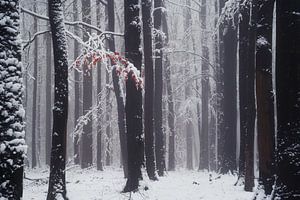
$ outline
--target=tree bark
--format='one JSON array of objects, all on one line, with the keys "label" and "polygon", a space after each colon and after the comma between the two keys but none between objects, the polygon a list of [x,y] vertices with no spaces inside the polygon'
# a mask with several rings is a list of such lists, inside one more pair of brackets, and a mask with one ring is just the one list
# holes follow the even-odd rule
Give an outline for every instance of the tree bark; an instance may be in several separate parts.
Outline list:
[{"label": "tree bark", "polygon": [[237,134],[236,130],[237,118],[237,93],[236,89],[237,87],[236,79],[236,67],[237,61],[236,57],[237,53],[237,34],[233,24],[229,23],[225,27],[223,38],[224,46],[224,66],[222,67],[224,71],[224,126],[223,145],[221,154],[222,154],[221,168],[220,170],[222,174],[235,171],[237,167],[236,164],[236,152]]},{"label": "tree bark", "polygon": [[277,0],[276,4],[276,85],[277,109],[277,146],[277,176],[276,197],[277,197],[283,200],[294,200],[299,199],[300,193],[300,182],[295,180],[300,180],[300,159],[300,130],[300,94],[299,90],[300,86],[300,65],[299,61],[300,53],[299,48],[300,50],[300,22],[300,1],[290,0]]},{"label": "tree bark", "polygon": [[21,57],[21,44],[19,38],[20,17],[19,12],[19,0],[5,0],[1,1],[0,14],[5,21],[10,23],[1,23],[0,28],[0,33],[1,37],[0,44],[0,69],[1,73],[0,82],[1,93],[0,98],[0,145],[1,149],[0,154],[0,199],[6,199],[21,200],[23,191],[23,178],[24,160],[26,147],[24,138],[25,138],[24,126],[25,126],[24,118],[25,114],[22,103],[23,89]]},{"label": "tree bark", "polygon": [[[144,161],[144,153],[143,126],[142,117],[143,113],[142,104],[142,89],[136,86],[136,82],[132,78],[133,73],[131,70],[128,75],[128,79],[126,83],[126,102],[125,109],[126,117],[127,139],[128,163],[128,178],[125,186],[122,192],[129,192],[138,189],[139,182],[139,178],[142,178],[141,167]],[[141,38],[140,39],[141,30],[139,14],[140,9],[139,6],[139,0],[124,0],[124,6],[125,10],[124,14],[125,20],[125,54],[127,59],[139,70],[141,70],[142,59],[142,55],[140,50]]]},{"label": "tree bark", "polygon": [[206,13],[207,2],[206,0],[202,0],[201,3],[202,7],[201,8],[201,18],[200,15],[201,21],[201,29],[202,29],[204,33],[201,38],[202,46],[202,51],[203,59],[202,63],[201,72],[204,75],[201,79],[202,101],[201,106],[203,107],[201,108],[202,114],[201,122],[200,143],[200,149],[199,166],[199,170],[204,170],[204,169],[208,170],[209,166],[208,154],[209,154],[208,145],[209,147],[208,140],[208,135],[209,129],[208,131],[209,119],[208,121],[209,115],[209,104],[208,100],[210,88],[209,85],[209,76],[210,72],[208,63],[206,62],[209,62],[209,51],[207,41],[208,38],[205,36],[206,24],[206,19],[207,11]]},{"label": "tree bark", "polygon": [[54,89],[55,87],[54,96],[53,123],[51,159],[49,185],[47,199],[48,200],[68,199],[66,196],[65,165],[66,159],[66,151],[67,129],[68,107],[68,65],[67,42],[65,31],[63,12],[63,8],[61,0],[48,0],[50,26],[52,34],[53,47],[54,51],[54,60],[55,76]]},{"label": "tree bark", "polygon": [[144,53],[145,77],[145,87],[144,110],[145,146],[146,168],[148,176],[150,180],[157,180],[156,173],[156,165],[155,161],[154,144],[154,121],[153,114],[154,114],[153,110],[154,106],[153,102],[154,98],[154,80],[152,48],[152,18],[151,14],[152,10],[152,2],[148,0],[142,0],[142,11],[143,31]]},{"label": "tree bark", "polygon": [[[162,35],[158,34],[154,39],[155,43],[155,77],[154,84],[155,82],[154,89],[154,114],[155,136],[155,151],[157,168],[159,176],[164,176],[164,172],[166,171],[165,154],[165,138],[163,130],[163,121],[162,117],[163,113],[162,112],[163,108],[162,104],[163,88],[163,67],[162,69],[163,61],[163,50],[162,52],[163,44],[163,40]],[[163,7],[162,0],[154,0],[154,10],[153,14],[154,20],[154,29],[160,31],[162,30],[162,11],[161,7]]]},{"label": "tree bark", "polygon": [[[80,102],[81,98],[80,91],[80,86],[81,76],[79,71],[75,70],[74,71],[75,86],[74,93],[75,100],[74,98],[74,124],[76,128],[77,123],[79,118],[82,113],[82,105]],[[77,135],[75,135],[74,140],[74,164],[78,165],[79,163],[80,165],[80,160],[79,141],[79,136]],[[78,1],[76,0],[74,0],[73,6],[73,10],[74,14],[73,15],[74,21],[75,21],[79,20],[78,11]],[[74,41],[74,59],[75,59],[79,56],[80,52],[80,47],[79,43],[75,40]],[[79,36],[80,32],[78,27],[74,27],[74,33]]]},{"label": "tree bark", "polygon": [[257,45],[256,50],[256,87],[257,109],[257,128],[258,140],[259,168],[259,184],[263,186],[265,191],[266,195],[270,195],[273,189],[272,187],[274,183],[274,165],[275,139],[274,96],[272,80],[272,28],[273,18],[274,0],[258,0],[258,7],[257,36],[256,40]]},{"label": "tree bark", "polygon": [[[81,168],[86,168],[92,165],[93,164],[92,135],[92,119],[89,119],[87,124],[83,127],[83,130],[81,138],[81,144],[80,148],[81,152]],[[84,65],[83,68],[83,112],[85,113],[89,111],[91,109],[92,105],[92,85],[93,87],[92,80],[92,70],[91,68],[90,70],[88,65]],[[89,0],[82,0],[82,21],[88,24],[91,24],[91,1]],[[85,31],[86,31],[83,35],[83,41],[89,40],[88,39],[88,33],[91,33],[91,31],[88,27]]]}]

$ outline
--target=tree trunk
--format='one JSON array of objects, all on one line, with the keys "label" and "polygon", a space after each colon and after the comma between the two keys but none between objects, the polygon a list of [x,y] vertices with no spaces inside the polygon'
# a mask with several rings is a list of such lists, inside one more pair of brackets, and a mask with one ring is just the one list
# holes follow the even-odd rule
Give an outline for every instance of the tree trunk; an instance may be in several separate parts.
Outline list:
[{"label": "tree trunk", "polygon": [[257,6],[259,7],[258,14],[257,28],[256,66],[256,87],[257,109],[257,126],[258,142],[259,164],[259,184],[263,186],[265,191],[266,195],[270,195],[273,189],[272,187],[274,183],[274,160],[275,144],[274,101],[274,97],[272,79],[272,30],[273,16],[274,0],[263,1],[265,0],[259,0]]},{"label": "tree trunk", "polygon": [[[146,167],[147,173],[150,180],[157,180],[156,173],[156,167],[154,149],[154,131],[153,127],[154,123],[153,115],[153,111],[154,103],[153,105],[154,96],[153,91],[154,93],[154,81],[152,47],[152,18],[151,14],[152,10],[152,2],[148,0],[142,0],[142,11],[143,31],[144,53],[145,77],[145,87],[144,110],[145,144]],[[158,103],[160,102],[155,102]],[[159,124],[154,124],[157,125]]]},{"label": "tree trunk", "polygon": [[[155,136],[155,151],[157,168],[159,176],[163,176],[166,169],[165,158],[165,151],[163,127],[162,111],[163,107],[162,106],[163,84],[163,71],[162,67],[163,61],[163,53],[162,49],[163,45],[163,40],[162,35],[158,35],[154,38],[155,44],[155,79],[154,84],[155,82],[154,89],[154,114]],[[154,8],[155,10],[153,14],[154,20],[154,28],[157,30],[162,30],[162,9],[159,7],[162,7],[162,0],[154,0]]]},{"label": "tree trunk", "polygon": [[[128,178],[123,192],[129,192],[138,189],[139,182],[139,178],[142,178],[141,167],[143,165],[144,159],[143,123],[142,117],[143,113],[142,104],[142,90],[140,87],[136,87],[136,83],[132,77],[133,73],[131,70],[128,75],[128,79],[126,83],[126,104],[125,109],[126,117],[127,139],[128,163]],[[125,20],[125,46],[126,58],[139,70],[141,70],[142,59],[142,55],[140,50],[141,38],[140,39],[141,30],[139,14],[140,9],[139,6],[139,0],[124,0],[124,6],[125,10],[124,14]]]},{"label": "tree trunk", "polygon": [[208,153],[209,155],[208,146],[209,146],[208,141],[208,129],[209,121],[208,123],[209,113],[209,105],[208,98],[210,89],[209,86],[209,78],[210,72],[208,63],[209,61],[209,51],[207,41],[206,32],[205,34],[206,26],[206,19],[207,11],[206,13],[207,2],[206,0],[202,0],[201,3],[203,5],[201,8],[201,16],[198,17],[201,18],[201,29],[202,29],[204,34],[203,34],[201,38],[202,42],[202,54],[203,56],[201,72],[203,76],[201,79],[202,101],[201,105],[202,107],[201,111],[202,111],[201,125],[200,140],[200,147],[199,168],[197,169],[202,170],[207,169],[207,171],[209,166]]},{"label": "tree trunk", "polygon": [[277,122],[278,126],[277,131],[277,171],[277,177],[276,197],[277,197],[283,200],[294,200],[299,199],[300,193],[300,172],[299,174],[300,168],[300,144],[300,95],[299,91],[300,85],[300,65],[299,61],[300,53],[299,48],[300,50],[300,22],[300,1],[290,0],[277,0],[276,3],[276,59],[276,85],[277,107]]},{"label": "tree trunk", "polygon": [[67,199],[66,194],[65,169],[66,155],[67,126],[68,110],[68,65],[67,42],[65,31],[64,22],[63,9],[61,0],[48,0],[50,26],[52,34],[53,47],[54,51],[54,60],[55,76],[54,89],[55,87],[54,96],[53,123],[51,159],[49,185],[48,191],[47,200]]},{"label": "tree trunk", "polygon": [[21,57],[21,45],[19,37],[20,18],[19,13],[19,0],[6,0],[1,1],[0,14],[5,21],[11,23],[1,23],[0,28],[0,33],[1,37],[0,44],[0,69],[1,73],[0,82],[1,93],[0,100],[0,105],[1,109],[0,116],[0,125],[1,129],[0,140],[1,153],[0,160],[0,199],[6,199],[21,200],[23,191],[23,172],[25,152],[26,148],[25,143],[24,120],[25,112],[22,103],[23,87]]},{"label": "tree trunk", "polygon": [[[98,119],[97,117],[97,161],[96,166],[97,164],[97,170],[103,171],[102,152],[102,116],[103,114],[102,105],[97,112]],[[102,78],[102,74],[101,63],[97,63],[97,96],[98,94],[97,102],[98,104],[101,103],[102,99],[102,95],[100,94],[102,90],[102,81],[101,83]],[[100,14],[101,10],[100,9],[100,1],[98,1],[96,3],[96,7],[97,13],[96,15],[97,27],[100,27],[101,23]]]},{"label": "tree trunk", "polygon": [[[34,70],[33,75],[34,79],[33,86],[33,94],[32,99],[33,97],[32,112],[32,121],[31,125],[32,129],[31,148],[32,146],[31,164],[32,168],[38,167],[37,166],[37,136],[36,130],[37,130],[37,106],[37,96],[38,76],[38,41],[37,37],[36,40],[34,42],[34,47],[33,51],[34,57]],[[37,32],[38,30],[38,23],[36,18],[34,18],[34,32]],[[36,5],[34,5],[33,9],[35,13],[36,11]]]},{"label": "tree trunk", "polygon": [[[221,171],[224,165],[225,161],[223,157],[224,155],[223,151],[225,147],[224,138],[225,140],[225,132],[224,105],[224,69],[225,65],[224,60],[224,43],[223,30],[221,26],[220,25],[218,32],[218,38],[219,36],[216,46],[218,46],[218,56],[216,56],[218,59],[218,67],[216,76],[217,80],[216,84],[217,96],[217,147],[218,171]],[[225,0],[215,1],[220,3],[219,4],[217,10],[220,16],[221,12],[221,11],[225,4]]]},{"label": "tree trunk", "polygon": [[47,45],[46,52],[46,64],[47,68],[46,77],[46,103],[46,114],[45,112],[46,118],[46,131],[45,129],[46,135],[46,156],[45,154],[46,164],[49,165],[50,165],[51,144],[52,122],[52,118],[51,120],[52,114],[52,64],[51,60],[52,56],[51,34],[47,34],[46,37],[46,47]]},{"label": "tree trunk", "polygon": [[[175,157],[175,115],[174,108],[173,91],[171,77],[171,67],[169,58],[168,54],[164,54],[164,67],[166,70],[166,78],[167,92],[168,112],[168,124],[170,133],[169,134],[169,142],[168,163],[168,170],[170,171],[174,171],[175,169],[176,162]],[[162,29],[165,35],[165,41],[164,45],[166,48],[169,44],[169,33],[167,21],[167,14],[165,11],[162,16]],[[162,6],[165,7],[164,3]]]},{"label": "tree trunk", "polygon": [[245,191],[253,191],[254,183],[254,149],[255,127],[256,110],[255,99],[255,57],[256,51],[255,53],[256,45],[256,24],[257,10],[257,6],[254,0],[250,6],[250,17],[248,33],[249,41],[248,47],[249,51],[248,56],[248,64],[246,67],[246,75],[247,73],[246,82],[246,87],[245,89],[247,93],[246,96],[247,100],[246,103],[247,107],[246,112],[247,128],[245,132]]},{"label": "tree trunk", "polygon": [[[74,92],[75,92],[74,97],[74,122],[75,128],[77,124],[79,118],[82,113],[82,106],[80,102],[81,98],[80,91],[80,72],[79,72],[76,70],[74,70],[75,87]],[[80,162],[79,140],[79,135],[75,135],[74,140],[74,164],[78,165]],[[73,12],[74,12],[73,16],[74,20],[75,21],[79,20],[78,11],[78,1],[76,0],[74,0],[73,7]],[[79,56],[80,52],[80,46],[78,42],[79,41],[74,40],[74,59],[75,59]],[[80,33],[79,29],[78,27],[74,27],[74,31],[75,35],[79,35]]]},{"label": "tree trunk", "polygon": [[[86,168],[92,165],[93,163],[92,139],[92,119],[89,119],[87,124],[83,127],[83,132],[81,138],[81,168]],[[93,85],[92,82],[92,70],[91,68],[90,70],[88,65],[84,65],[83,68],[83,110],[84,114],[90,110],[92,106],[92,89],[91,89]],[[91,1],[89,0],[82,0],[82,21],[88,24],[91,24]],[[91,30],[89,28],[85,30],[87,32],[83,34],[83,41],[89,40],[88,39],[88,33],[91,33]]]},{"label": "tree trunk", "polygon": [[236,72],[236,67],[237,61],[236,57],[237,49],[237,34],[235,29],[232,24],[227,24],[224,31],[223,35],[224,49],[224,66],[222,67],[224,71],[224,131],[223,140],[222,155],[221,168],[220,170],[222,174],[227,173],[230,171],[232,172],[236,170],[236,152],[237,134],[236,130],[237,118],[237,109]]},{"label": "tree trunk", "polygon": [[[124,176],[126,179],[128,176],[128,158],[126,146],[127,144],[126,132],[126,128],[125,123],[126,125],[125,114],[125,99],[123,90],[121,85],[119,76],[116,70],[118,68],[114,67],[113,66],[112,73],[113,85],[115,93],[117,103],[118,121],[119,132],[120,144],[121,153]],[[107,5],[108,9],[108,21],[109,31],[115,32],[115,23],[114,0],[110,0]],[[109,41],[109,46],[110,50],[114,52],[115,50],[115,44],[113,35]]]}]

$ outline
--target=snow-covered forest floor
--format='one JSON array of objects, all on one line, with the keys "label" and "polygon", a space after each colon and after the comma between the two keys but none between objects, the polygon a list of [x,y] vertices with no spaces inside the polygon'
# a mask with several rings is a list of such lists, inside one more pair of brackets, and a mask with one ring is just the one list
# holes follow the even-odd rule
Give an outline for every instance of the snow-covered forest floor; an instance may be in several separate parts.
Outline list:
[{"label": "snow-covered forest floor", "polygon": [[[138,192],[130,194],[128,193],[121,193],[126,181],[123,177],[123,171],[119,168],[109,168],[102,172],[92,168],[83,170],[76,166],[77,167],[70,167],[67,171],[67,192],[70,200],[121,200],[125,199],[140,200],[222,200],[251,200],[254,194],[250,192],[244,192],[242,186],[233,186],[237,179],[237,176],[228,175],[224,175],[220,177],[216,174],[212,174],[211,177],[212,181],[209,180],[209,173],[203,172],[180,170],[173,172],[168,172],[167,176],[159,178],[161,180],[155,182],[151,181],[150,182],[144,173],[144,179],[141,183],[140,189]],[[24,181],[24,200],[41,200],[46,199],[48,183],[49,169],[26,169],[26,177]]]}]

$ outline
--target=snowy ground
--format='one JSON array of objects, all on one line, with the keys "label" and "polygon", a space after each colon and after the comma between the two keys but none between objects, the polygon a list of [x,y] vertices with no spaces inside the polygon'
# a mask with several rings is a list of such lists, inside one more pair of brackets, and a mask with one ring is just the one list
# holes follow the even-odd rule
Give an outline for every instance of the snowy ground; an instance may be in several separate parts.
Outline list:
[{"label": "snowy ground", "polygon": [[[174,172],[168,172],[167,176],[162,178],[158,181],[149,181],[145,174],[139,191],[131,194],[127,193],[121,193],[126,180],[122,178],[123,174],[121,169],[106,169],[103,173],[93,168],[85,170],[82,170],[78,167],[73,167],[67,171],[67,193],[70,200],[126,200],[130,199],[135,200],[215,200],[251,200],[254,193],[244,192],[242,187],[233,185],[237,179],[235,176],[225,175],[218,179],[216,174],[212,174],[212,181],[209,181],[209,174],[204,172],[190,171],[183,170]],[[24,182],[24,200],[42,200],[46,199],[48,180],[47,178],[49,173],[48,170],[35,169],[37,170],[26,170],[26,178]],[[28,180],[27,178],[33,179],[35,180]]]}]

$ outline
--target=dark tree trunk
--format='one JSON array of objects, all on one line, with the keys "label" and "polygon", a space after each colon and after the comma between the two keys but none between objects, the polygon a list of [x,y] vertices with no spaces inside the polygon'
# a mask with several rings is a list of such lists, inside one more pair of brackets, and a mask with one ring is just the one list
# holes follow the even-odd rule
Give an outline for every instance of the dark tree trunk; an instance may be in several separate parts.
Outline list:
[{"label": "dark tree trunk", "polygon": [[48,191],[47,200],[67,199],[66,194],[65,169],[66,155],[67,126],[68,110],[68,64],[67,45],[67,41],[65,31],[63,13],[63,8],[61,0],[48,0],[49,11],[50,27],[51,28],[53,45],[54,53],[54,67],[55,71],[54,88],[55,88],[54,95],[53,124],[51,157],[49,185]]},{"label": "dark tree trunk", "polygon": [[208,110],[209,104],[208,100],[209,94],[209,74],[210,74],[209,70],[209,66],[207,61],[209,61],[209,51],[207,41],[208,37],[207,39],[205,32],[206,28],[206,14],[207,16],[206,9],[207,5],[206,4],[206,0],[202,0],[200,4],[205,5],[201,7],[201,16],[199,16],[201,19],[201,29],[202,29],[204,33],[201,38],[202,42],[202,52],[203,58],[201,72],[204,75],[201,79],[202,101],[201,105],[202,107],[201,111],[202,111],[201,125],[200,140],[200,147],[199,168],[197,169],[202,170],[206,169],[208,170],[209,163],[208,158],[208,152],[209,154],[208,148],[209,144],[208,143],[208,129],[209,121],[208,123],[209,113],[209,108]]},{"label": "dark tree trunk", "polygon": [[154,96],[153,91],[154,93],[154,81],[152,47],[152,18],[151,14],[152,10],[152,2],[148,0],[142,0],[142,11],[143,31],[144,53],[145,77],[145,87],[144,110],[144,117],[145,147],[146,167],[147,173],[150,180],[157,180],[156,173],[156,168],[154,148],[154,126],[153,111],[154,103],[153,105]]},{"label": "dark tree trunk", "polygon": [[[0,199],[21,200],[23,191],[23,173],[25,145],[24,118],[25,115],[22,103],[23,88],[21,58],[21,45],[19,41],[19,29],[20,25],[19,6],[19,0],[7,0],[1,1],[0,14],[4,20],[6,17],[6,21],[11,23],[1,23],[0,28],[0,33],[1,37],[0,44],[0,69],[1,73],[0,82],[1,93],[0,98],[0,105],[1,109],[0,116],[0,144],[1,148],[0,157]],[[7,86],[12,83],[12,86]]]},{"label": "dark tree trunk", "polygon": [[[168,112],[168,124],[170,133],[169,134],[169,142],[168,163],[168,170],[170,171],[174,171],[175,169],[175,115],[174,108],[173,91],[171,77],[171,68],[170,61],[168,55],[169,54],[164,54],[164,67],[166,71],[166,82],[167,92]],[[167,14],[165,11],[162,16],[162,29],[164,33],[166,38],[165,37],[164,45],[166,48],[169,44],[169,33],[167,21]],[[165,7],[164,3],[162,6]]]},{"label": "dark tree trunk", "polygon": [[259,184],[263,186],[266,194],[270,195],[272,191],[272,187],[274,183],[274,156],[275,148],[274,107],[274,97],[272,79],[272,28],[273,18],[274,0],[259,0],[257,6],[259,7],[257,19],[257,42],[256,53],[256,88],[257,110],[257,128],[258,140],[259,166]]},{"label": "dark tree trunk", "polygon": [[[123,92],[118,73],[116,72],[117,68],[113,66],[112,73],[113,85],[117,103],[118,121],[120,143],[120,145],[123,169],[125,178],[129,177],[128,176],[128,166],[127,162],[128,158],[126,146],[127,145],[126,130],[125,109],[125,101],[124,92]],[[108,25],[109,31],[115,32],[115,23],[114,0],[110,0],[107,5],[108,9]],[[113,35],[109,41],[109,45],[110,51],[114,52],[115,50],[115,44]]]},{"label": "dark tree trunk", "polygon": [[222,137],[223,143],[221,153],[222,154],[221,167],[220,171],[224,174],[230,171],[232,172],[236,170],[236,152],[237,134],[236,130],[237,118],[237,101],[236,80],[237,48],[237,32],[231,23],[226,25],[223,35],[224,53],[224,66],[222,67],[224,71],[224,132]]},{"label": "dark tree trunk", "polygon": [[46,131],[45,129],[46,135],[46,142],[45,140],[46,145],[45,149],[46,153],[45,157],[47,166],[48,165],[50,165],[51,144],[52,122],[52,75],[52,64],[51,60],[52,56],[51,34],[47,34],[46,37],[46,47],[47,45],[46,52],[46,64],[47,68],[46,77],[46,103],[46,114],[45,112],[46,118]]},{"label": "dark tree trunk", "polygon": [[[81,144],[80,148],[81,152],[81,168],[86,168],[92,165],[93,163],[92,139],[92,119],[89,119],[88,123],[83,127],[83,130],[81,138]],[[84,114],[90,110],[92,106],[92,89],[91,89],[93,85],[92,82],[92,70],[91,68],[90,70],[88,65],[84,65],[83,68],[83,112]],[[82,21],[88,24],[91,24],[91,1],[89,0],[82,0]],[[88,36],[89,37],[87,33],[91,33],[91,29],[87,29],[84,31],[86,31],[83,36],[83,41],[84,41],[88,40]]]},{"label": "dark tree trunk", "polygon": [[[96,166],[97,164],[97,170],[103,171],[102,152],[102,117],[103,111],[101,106],[100,108],[97,112],[98,117],[97,122],[97,161]],[[102,84],[101,79],[102,81],[102,76],[101,63],[97,63],[97,94],[98,96],[97,101],[98,105],[101,101],[102,95],[100,94],[102,90]],[[98,1],[96,3],[96,7],[97,13],[96,15],[97,27],[100,27],[101,25],[100,12],[101,12],[100,7],[100,1]]]},{"label": "dark tree trunk", "polygon": [[[144,161],[144,151],[143,128],[143,122],[142,117],[143,113],[142,104],[142,89],[136,86],[136,83],[132,77],[133,73],[131,70],[128,75],[128,79],[126,83],[126,104],[125,109],[126,117],[127,139],[128,163],[128,178],[123,192],[127,192],[132,191],[138,189],[139,182],[139,178],[142,178],[141,167]],[[140,51],[141,37],[140,39],[141,30],[139,14],[139,0],[124,0],[124,6],[125,10],[124,14],[125,18],[125,53],[127,59],[139,70],[141,70],[142,59],[142,55]]]},{"label": "dark tree trunk", "polygon": [[[75,87],[74,92],[75,92],[74,97],[75,97],[74,102],[74,123],[76,128],[77,123],[79,118],[82,113],[82,106],[80,102],[81,98],[80,93],[80,72],[79,72],[76,70],[74,70]],[[79,136],[77,135],[75,135],[74,140],[74,164],[78,165],[80,162],[79,142]],[[73,15],[74,21],[75,21],[79,20],[78,11],[78,1],[76,0],[74,0],[73,6],[73,10],[74,14]],[[75,59],[79,56],[80,50],[80,46],[78,42],[79,41],[74,40],[74,59]],[[74,27],[74,31],[75,35],[79,35],[79,31],[80,32],[78,27]]]},{"label": "dark tree trunk", "polygon": [[276,197],[277,197],[283,200],[294,200],[299,199],[300,193],[300,165],[300,94],[299,90],[300,86],[300,64],[299,60],[300,54],[300,22],[300,1],[290,0],[278,0],[276,3],[276,57],[276,85],[277,107],[277,122],[278,126],[277,131],[277,169],[277,177]]},{"label": "dark tree trunk", "polygon": [[247,119],[247,112],[249,112],[248,101],[249,96],[247,88],[249,86],[248,73],[249,53],[250,53],[249,46],[249,31],[250,9],[248,4],[246,8],[242,7],[240,9],[241,16],[238,27],[239,29],[239,98],[240,120],[240,136],[239,171],[239,178],[240,176],[243,180],[245,176],[245,139],[249,126]]},{"label": "dark tree trunk", "polygon": [[[32,168],[38,167],[37,166],[37,148],[36,150],[37,144],[37,137],[36,139],[37,133],[36,134],[37,127],[36,129],[37,123],[37,99],[38,97],[37,96],[38,76],[38,40],[36,37],[36,39],[34,42],[34,47],[33,51],[34,57],[34,68],[33,75],[34,79],[33,86],[33,92],[32,99],[33,97],[32,112],[32,121],[31,126],[32,130],[31,147],[31,155],[31,164]],[[34,25],[33,23],[34,29],[33,27],[35,33],[36,32],[38,31],[38,23],[36,18],[34,18]],[[33,9],[35,13],[36,11],[36,5],[34,5]]]},{"label": "dark tree trunk", "polygon": [[[252,191],[254,186],[254,149],[255,127],[256,110],[255,99],[255,66],[256,32],[256,21],[257,11],[256,2],[254,1],[249,5],[250,13],[250,18],[248,32],[248,36],[249,40],[248,47],[249,52],[247,57],[248,63],[246,66],[245,64],[247,77],[245,77],[246,81],[246,96],[247,100],[246,103],[247,109],[245,110],[246,114],[246,121],[245,142],[245,191]],[[240,59],[244,59],[241,56]]]},{"label": "dark tree trunk", "polygon": [[[159,176],[163,176],[166,169],[165,158],[165,146],[163,129],[162,108],[163,83],[163,71],[162,67],[163,63],[163,54],[162,50],[163,44],[163,39],[161,35],[157,35],[154,39],[155,43],[155,85],[154,92],[155,90],[154,97],[154,114],[155,136],[155,152],[157,168]],[[162,30],[162,9],[159,7],[162,7],[162,0],[154,0],[154,8],[156,9],[153,14],[154,20],[154,28],[157,30]]]}]

